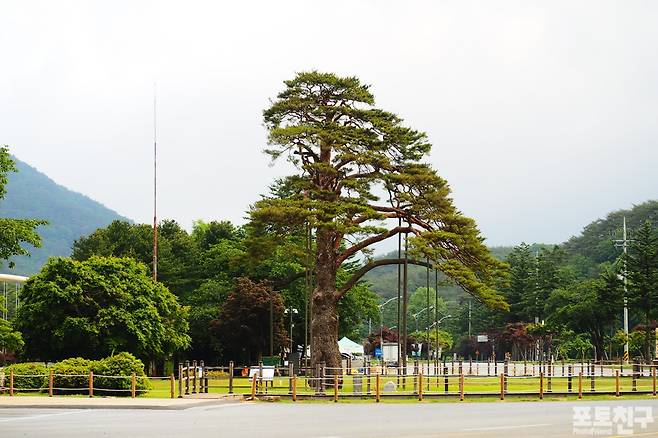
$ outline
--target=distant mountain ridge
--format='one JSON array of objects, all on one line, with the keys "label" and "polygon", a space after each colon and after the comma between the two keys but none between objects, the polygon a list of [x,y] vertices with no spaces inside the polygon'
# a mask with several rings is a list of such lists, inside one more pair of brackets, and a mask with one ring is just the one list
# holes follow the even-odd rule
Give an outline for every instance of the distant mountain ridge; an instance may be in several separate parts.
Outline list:
[{"label": "distant mountain ridge", "polygon": [[5,262],[0,265],[0,272],[24,275],[35,274],[50,256],[70,256],[72,243],[82,236],[87,235],[100,227],[105,227],[114,220],[130,220],[85,195],[72,191],[57,183],[41,172],[14,157],[18,171],[8,174],[7,196],[0,203],[0,217],[41,219],[49,221],[48,225],[39,227],[39,232],[42,238],[42,248],[28,247],[31,257],[15,257],[16,268],[10,270]]}]

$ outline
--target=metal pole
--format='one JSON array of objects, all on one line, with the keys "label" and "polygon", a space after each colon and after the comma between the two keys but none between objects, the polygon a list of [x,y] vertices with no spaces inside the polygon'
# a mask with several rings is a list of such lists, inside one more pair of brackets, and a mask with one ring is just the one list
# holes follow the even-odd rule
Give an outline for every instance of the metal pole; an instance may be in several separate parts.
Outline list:
[{"label": "metal pole", "polygon": [[[438,361],[439,357],[438,356],[439,347],[438,324],[438,270],[435,269],[435,307],[434,311],[435,337],[436,345],[435,350],[436,360]],[[437,370],[434,371],[438,374]]]},{"label": "metal pole", "polygon": [[628,309],[628,302],[627,295],[628,297],[627,282],[627,262],[626,260],[628,243],[627,238],[626,218],[624,216],[623,221],[623,241],[624,263],[624,308],[623,312],[624,324],[624,332],[626,337],[624,347],[624,360],[627,364],[629,360],[629,344],[628,339],[629,331],[628,324],[629,326]]},{"label": "metal pole", "polygon": [[429,258],[426,258],[427,265],[426,270],[426,302],[428,310],[426,317],[426,325],[427,347],[427,358],[428,374],[430,374],[429,370],[430,364],[430,344],[431,346],[430,337],[430,309],[429,311],[430,303],[430,295],[429,291],[430,285],[430,277]]},{"label": "metal pole", "polygon": [[[397,358],[398,376],[401,363],[401,340],[400,336],[401,318],[401,284],[402,278],[401,273],[402,267],[398,262],[397,269],[397,335]],[[398,233],[398,260],[401,259],[401,249],[402,235]],[[400,217],[398,220],[398,227],[402,228],[401,227],[402,222]],[[398,380],[398,386],[399,384],[399,378]],[[658,349],[657,354],[658,356]]]},{"label": "metal pole", "polygon": [[270,345],[269,354],[271,356],[273,356],[274,346],[274,337],[273,330],[274,332],[273,311],[273,295],[274,291],[270,292],[269,306],[270,316],[269,320],[270,324],[270,338],[269,347]]},{"label": "metal pole", "polygon": [[403,294],[402,313],[403,343],[402,347],[403,353],[402,360],[404,373],[406,374],[407,364],[407,353],[406,349],[407,345],[407,338],[408,334],[407,323],[408,285],[408,234],[405,232],[404,247],[404,254],[403,277]]},{"label": "metal pole", "polygon": [[156,282],[158,273],[158,240],[157,217],[157,115],[156,110],[157,106],[156,95],[156,86],[154,82],[153,97],[153,176],[154,180],[153,189],[153,247],[153,281]]}]

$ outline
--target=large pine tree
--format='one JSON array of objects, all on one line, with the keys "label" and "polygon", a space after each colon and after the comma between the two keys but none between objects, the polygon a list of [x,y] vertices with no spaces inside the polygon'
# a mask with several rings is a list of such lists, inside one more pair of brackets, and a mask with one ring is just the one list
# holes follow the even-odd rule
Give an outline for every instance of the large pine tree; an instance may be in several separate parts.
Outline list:
[{"label": "large pine tree", "polygon": [[340,266],[378,242],[406,233],[410,238],[410,250],[417,260],[428,260],[431,266],[441,271],[487,306],[504,309],[508,307],[495,287],[505,276],[505,265],[491,257],[473,220],[464,216],[451,202],[449,185],[429,165],[422,162],[431,147],[424,133],[405,127],[397,115],[374,107],[374,98],[368,87],[354,77],[339,77],[333,74],[306,71],[285,82],[285,88],[264,113],[265,124],[269,131],[269,148],[265,151],[274,159],[285,157],[296,167],[297,173],[286,180],[295,187],[292,196],[266,198],[256,203],[251,212],[253,223],[272,233],[296,232],[307,224],[315,231],[314,260],[315,288],[312,294],[311,332],[312,336],[312,364],[324,362],[330,367],[340,367],[340,357],[337,344],[338,323],[337,304],[346,293],[367,271],[377,266],[403,263],[402,259],[369,260],[347,280],[339,284],[337,274]]}]

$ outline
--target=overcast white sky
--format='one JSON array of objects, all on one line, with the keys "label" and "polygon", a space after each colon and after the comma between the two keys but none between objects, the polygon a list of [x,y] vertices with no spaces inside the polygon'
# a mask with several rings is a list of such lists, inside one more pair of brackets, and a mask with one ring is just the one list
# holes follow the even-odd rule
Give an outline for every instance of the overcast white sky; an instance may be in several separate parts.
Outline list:
[{"label": "overcast white sky", "polygon": [[160,161],[160,217],[173,218],[188,228],[194,219],[244,221],[245,211],[276,177],[290,170],[283,161],[272,167],[262,151],[266,138],[261,119],[262,110],[295,72],[314,69],[358,76],[371,85],[379,107],[398,113],[411,127],[427,132],[434,147],[430,161],[452,185],[457,207],[477,220],[489,244],[514,244],[522,241],[561,242],[607,212],[658,197],[658,1],[325,1],[154,2],[138,1],[0,1],[0,143],[8,144],[14,154],[65,186],[88,195],[136,221],[151,221],[152,92],[154,80],[158,89],[158,138]]}]

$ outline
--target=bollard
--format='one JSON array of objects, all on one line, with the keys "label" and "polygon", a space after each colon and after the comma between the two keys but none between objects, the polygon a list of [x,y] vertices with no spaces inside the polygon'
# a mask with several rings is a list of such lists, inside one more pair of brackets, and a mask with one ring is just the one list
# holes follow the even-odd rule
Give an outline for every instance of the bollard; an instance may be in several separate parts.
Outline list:
[{"label": "bollard", "polygon": [[500,400],[504,400],[505,393],[504,388],[504,374],[501,373],[500,376]]},{"label": "bollard", "polygon": [[469,356],[469,375],[470,375],[474,374],[472,372],[472,360]]},{"label": "bollard", "polygon": [[376,379],[375,398],[377,403],[381,402],[380,401],[380,375],[378,374],[376,374]]},{"label": "bollard", "polygon": [[572,365],[568,365],[568,377],[567,375],[568,391],[569,393],[572,392]]},{"label": "bollard", "polygon": [[49,390],[48,388],[49,397],[53,397],[53,392],[54,374],[52,368],[49,373]]},{"label": "bollard", "polygon": [[527,375],[527,362],[524,358],[524,363],[523,374],[524,376]]},{"label": "bollard", "polygon": [[[289,364],[288,373],[289,377],[293,377],[292,376],[294,373],[294,368],[292,362],[292,360]],[[292,392],[292,380],[293,379],[289,378],[289,394],[293,393]]]},{"label": "bollard", "polygon": [[89,375],[89,396],[90,398],[93,397],[93,380],[94,380],[93,376],[93,372],[90,372]]},{"label": "bollard", "polygon": [[10,396],[14,396],[14,371],[12,370],[10,370],[10,381],[9,394]]},{"label": "bollard", "polygon": [[371,384],[370,369],[370,365],[369,362],[364,371],[366,374],[366,393],[369,395],[371,392]]},{"label": "bollard", "polygon": [[234,362],[230,360],[229,365],[229,386],[228,393],[231,394],[233,393],[234,379]]},{"label": "bollard", "polygon": [[582,371],[580,371],[578,377],[578,399],[582,399],[583,385],[583,375]]},{"label": "bollard", "polygon": [[543,400],[544,396],[544,373],[542,372],[539,377],[540,377],[539,384],[539,399],[542,400]]},{"label": "bollard", "polygon": [[655,398],[656,394],[656,369],[654,365],[651,369],[652,375],[652,394]]},{"label": "bollard", "polygon": [[179,380],[178,381],[178,394],[179,392],[178,398],[182,398],[183,396],[183,366],[180,362],[178,368],[178,376]]},{"label": "bollard", "polygon": [[449,392],[449,380],[447,372],[448,372],[447,366],[444,366],[444,392],[447,393]]},{"label": "bollard", "polygon": [[175,398],[175,377],[173,373],[171,374],[170,375],[170,398]]},{"label": "bollard", "polygon": [[615,370],[615,393],[616,397],[619,397],[620,395],[620,372],[619,370]]},{"label": "bollard", "polygon": [[459,380],[460,386],[459,384],[460,396],[460,401],[463,401],[464,399],[464,386],[465,382],[464,378],[464,374],[462,373],[460,376],[460,382]]},{"label": "bollard", "polygon": [[131,398],[135,398],[136,394],[136,375],[137,374],[133,373],[131,375]]},{"label": "bollard", "polygon": [[635,392],[637,391],[637,375],[639,367],[639,365],[637,363],[633,363],[632,370],[632,391]]},{"label": "bollard", "polygon": [[297,379],[296,375],[294,375],[291,377],[292,385],[292,401],[297,401]]},{"label": "bollard", "polygon": [[487,360],[487,376],[491,375],[490,374],[490,360]]},{"label": "bollard", "polygon": [[419,401],[423,401],[423,396],[422,377],[422,370],[418,375],[418,399]]}]

